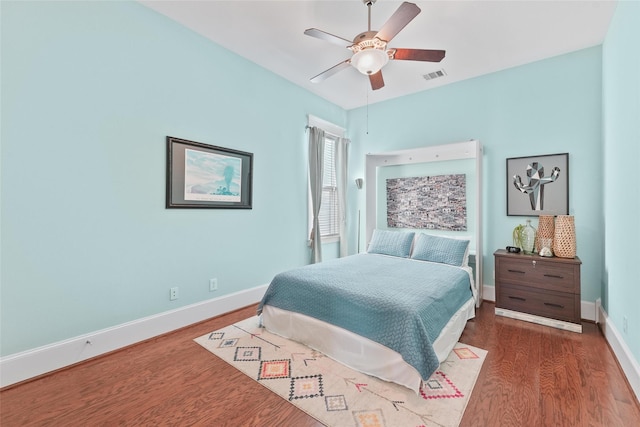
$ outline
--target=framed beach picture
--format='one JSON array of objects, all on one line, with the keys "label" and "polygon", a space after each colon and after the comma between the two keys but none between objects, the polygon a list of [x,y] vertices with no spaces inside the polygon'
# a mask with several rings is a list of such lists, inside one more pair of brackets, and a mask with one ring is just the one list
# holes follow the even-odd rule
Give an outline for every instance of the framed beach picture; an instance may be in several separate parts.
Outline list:
[{"label": "framed beach picture", "polygon": [[507,179],[507,216],[513,216],[569,215],[569,168],[568,153],[511,158],[506,159]]},{"label": "framed beach picture", "polygon": [[245,152],[167,136],[167,171],[166,194],[166,208],[225,208],[252,209],[252,180],[253,154]]}]

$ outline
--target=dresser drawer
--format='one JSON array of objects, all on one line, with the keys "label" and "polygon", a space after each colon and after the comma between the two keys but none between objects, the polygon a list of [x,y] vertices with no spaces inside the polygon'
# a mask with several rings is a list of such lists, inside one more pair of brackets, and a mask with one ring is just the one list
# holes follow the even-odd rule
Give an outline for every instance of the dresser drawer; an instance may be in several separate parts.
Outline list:
[{"label": "dresser drawer", "polygon": [[510,258],[497,258],[496,279],[502,283],[521,284],[543,289],[554,290],[562,292],[567,292],[576,293],[581,290],[575,288],[579,281],[579,272],[574,265],[546,261],[540,258],[536,259],[529,257],[524,259]]},{"label": "dresser drawer", "polygon": [[504,284],[500,286],[497,296],[496,307],[522,312],[555,319],[576,323],[580,323],[579,304],[579,295],[560,292],[530,288],[523,286]]}]

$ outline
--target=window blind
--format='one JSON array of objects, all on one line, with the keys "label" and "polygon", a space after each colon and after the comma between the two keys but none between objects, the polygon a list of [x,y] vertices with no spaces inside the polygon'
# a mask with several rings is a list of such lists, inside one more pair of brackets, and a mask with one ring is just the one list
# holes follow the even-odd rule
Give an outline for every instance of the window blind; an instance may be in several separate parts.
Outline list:
[{"label": "window blind", "polygon": [[319,218],[320,234],[322,238],[338,236],[339,232],[338,223],[338,204],[335,159],[335,152],[336,146],[335,139],[326,136],[325,140],[323,182],[323,190],[320,208]]}]

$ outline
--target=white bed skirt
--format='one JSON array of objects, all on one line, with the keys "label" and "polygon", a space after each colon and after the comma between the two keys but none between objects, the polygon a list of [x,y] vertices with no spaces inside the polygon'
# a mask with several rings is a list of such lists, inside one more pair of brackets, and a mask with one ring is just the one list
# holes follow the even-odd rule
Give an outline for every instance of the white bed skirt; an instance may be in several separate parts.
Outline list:
[{"label": "white bed skirt", "polygon": [[[418,371],[404,361],[399,353],[387,347],[344,329],[305,315],[265,305],[262,312],[262,323],[269,331],[281,336],[300,342],[355,370],[389,381],[403,385],[419,393],[422,381]],[[433,344],[437,356],[440,363],[445,360],[462,334],[467,321],[475,316],[475,302],[472,297],[452,317]]]}]

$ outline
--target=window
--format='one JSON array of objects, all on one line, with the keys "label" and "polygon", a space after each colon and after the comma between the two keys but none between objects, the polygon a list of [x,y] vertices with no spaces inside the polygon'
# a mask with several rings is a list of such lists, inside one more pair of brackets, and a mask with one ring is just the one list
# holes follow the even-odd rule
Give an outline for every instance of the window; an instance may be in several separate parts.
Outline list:
[{"label": "window", "polygon": [[324,163],[323,180],[323,189],[319,215],[320,234],[323,241],[331,240],[338,237],[339,233],[338,214],[338,203],[335,160],[335,150],[336,146],[335,139],[331,137],[325,137]]},{"label": "window", "polygon": [[[308,125],[318,127],[325,130],[324,168],[323,173],[323,189],[319,215],[319,223],[321,240],[323,243],[339,241],[339,202],[337,182],[336,159],[336,152],[338,145],[337,141],[344,136],[344,129],[322,119],[309,115]],[[308,232],[310,233],[313,226],[313,221],[311,203],[311,196],[309,192],[308,200],[309,206]]]}]

